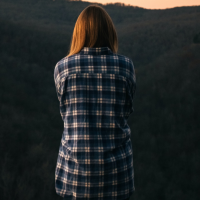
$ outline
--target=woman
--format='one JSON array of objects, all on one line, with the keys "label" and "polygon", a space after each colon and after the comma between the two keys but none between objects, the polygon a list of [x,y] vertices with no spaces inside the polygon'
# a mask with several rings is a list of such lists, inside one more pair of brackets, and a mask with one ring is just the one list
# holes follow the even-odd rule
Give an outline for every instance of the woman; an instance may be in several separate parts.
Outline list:
[{"label": "woman", "polygon": [[132,146],[130,138],[131,130],[127,123],[127,119],[133,111],[133,96],[136,89],[134,68],[132,60],[125,56],[117,54],[118,45],[117,34],[111,19],[107,12],[102,7],[95,5],[91,5],[84,9],[79,16],[76,22],[73,33],[70,50],[68,55],[56,64],[54,74],[55,85],[60,105],[60,111],[64,124],[64,129],[59,149],[55,174],[55,186],[57,194],[69,200],[82,200],[86,199],[95,200],[119,200],[128,199],[135,189],[134,184],[134,176],[132,152]]}]

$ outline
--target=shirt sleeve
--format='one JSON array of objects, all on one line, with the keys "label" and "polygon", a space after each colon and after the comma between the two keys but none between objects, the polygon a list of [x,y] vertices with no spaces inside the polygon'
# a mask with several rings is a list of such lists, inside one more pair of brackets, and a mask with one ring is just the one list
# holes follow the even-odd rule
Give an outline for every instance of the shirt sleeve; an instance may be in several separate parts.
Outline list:
[{"label": "shirt sleeve", "polygon": [[61,96],[60,83],[60,76],[58,68],[58,63],[57,63],[54,70],[54,78],[55,86],[57,95],[59,102],[61,100]]},{"label": "shirt sleeve", "polygon": [[136,90],[136,77],[134,65],[132,61],[129,63],[131,63],[130,70],[131,68],[130,72],[131,70],[130,78],[128,80],[128,88],[129,102],[130,102],[129,107],[130,111],[129,116],[132,112],[133,114],[134,108],[134,98]]}]

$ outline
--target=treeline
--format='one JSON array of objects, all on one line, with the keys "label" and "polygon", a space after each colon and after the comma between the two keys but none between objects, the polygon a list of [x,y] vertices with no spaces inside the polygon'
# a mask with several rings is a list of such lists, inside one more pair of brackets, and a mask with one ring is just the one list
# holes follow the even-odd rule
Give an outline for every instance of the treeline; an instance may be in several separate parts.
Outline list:
[{"label": "treeline", "polygon": [[138,77],[137,86],[138,86],[135,99],[135,111],[134,116],[130,119],[130,123],[132,130],[132,138],[134,151],[135,165],[136,188],[135,199],[186,199],[198,199],[198,185],[200,164],[199,159],[200,148],[199,147],[199,134],[200,126],[199,122],[200,116],[200,109],[198,105],[199,99],[199,93],[200,85],[198,80],[200,73],[200,60],[199,56],[200,50],[200,44],[192,44],[180,50],[171,52],[164,55],[152,63],[137,70]]},{"label": "treeline", "polygon": [[0,88],[1,96],[0,101],[1,109],[0,113],[1,123],[1,128],[0,132],[1,136],[0,153],[2,160],[0,168],[1,174],[0,182],[2,198],[6,200],[13,199],[40,199],[49,198],[55,199],[57,196],[54,189],[54,172],[57,154],[63,125],[59,114],[59,110],[53,79],[53,71],[54,65],[60,57],[64,56],[67,49],[63,44],[54,42],[52,37],[48,37],[48,34],[44,35],[29,29],[25,29],[8,22],[0,22],[0,48],[1,52],[0,67],[0,72],[1,76],[0,83]]},{"label": "treeline", "polygon": [[[118,4],[109,4],[104,7],[111,16],[116,27],[119,39],[119,54],[125,54],[132,58],[136,67],[143,66],[156,59],[163,54],[172,50],[175,50],[193,42],[195,35],[199,33],[200,15],[200,6],[188,7],[184,7],[162,10],[150,10],[142,8],[129,6],[121,6]],[[54,1],[48,0],[39,1],[31,0],[27,1],[23,0],[13,1],[14,0],[9,0],[9,4],[6,0],[2,0],[0,3],[1,10],[0,17],[5,20],[12,21],[17,24],[28,27],[43,32],[45,31],[54,36],[56,40],[61,40],[68,48],[74,25],[80,12],[87,6],[91,4],[87,2],[58,0]]]},{"label": "treeline", "polygon": [[[200,60],[199,55],[200,51],[199,36],[200,7],[186,7],[162,10],[148,10],[142,8],[111,4],[104,6],[112,18],[117,29],[119,40],[119,53],[132,58],[136,69],[137,87],[134,104],[135,111],[130,117],[128,122],[132,131],[132,137],[136,192],[131,199],[143,200],[150,199],[155,200],[198,199],[199,193],[198,187],[200,163],[199,133],[200,129],[199,120],[200,111],[198,104],[200,100],[199,91]],[[77,1],[73,2],[61,0],[52,1],[44,0],[32,1],[18,0],[1,0],[0,5],[0,72],[1,76],[0,83],[0,151],[1,160],[0,171],[0,192],[3,200],[63,199],[55,194],[54,179],[54,173],[63,126],[59,112],[59,106],[54,86],[53,73],[56,62],[65,56],[68,51],[74,24],[79,14],[89,3]]]}]

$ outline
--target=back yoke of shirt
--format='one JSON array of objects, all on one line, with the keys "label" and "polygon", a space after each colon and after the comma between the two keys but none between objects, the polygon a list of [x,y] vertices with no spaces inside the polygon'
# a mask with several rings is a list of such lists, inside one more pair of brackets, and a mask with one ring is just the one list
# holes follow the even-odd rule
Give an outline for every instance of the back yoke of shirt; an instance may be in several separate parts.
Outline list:
[{"label": "back yoke of shirt", "polygon": [[130,138],[131,132],[130,128],[127,123],[127,119],[133,111],[133,98],[136,86],[134,65],[131,60],[123,55],[115,54],[107,47],[92,48],[84,47],[79,53],[62,59],[57,63],[54,73],[54,77],[57,94],[60,104],[60,113],[64,123],[64,129],[61,140],[55,173],[55,185],[57,194],[63,197],[74,200],[83,199],[121,200],[127,198],[135,190],[134,183],[134,176],[132,150],[132,146]]}]

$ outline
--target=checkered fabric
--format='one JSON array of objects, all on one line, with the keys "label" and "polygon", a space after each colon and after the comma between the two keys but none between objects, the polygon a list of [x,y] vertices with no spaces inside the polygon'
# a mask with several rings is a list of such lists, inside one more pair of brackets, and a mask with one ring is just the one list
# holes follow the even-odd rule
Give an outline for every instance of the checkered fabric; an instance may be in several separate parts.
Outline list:
[{"label": "checkered fabric", "polygon": [[109,47],[102,47],[94,48],[84,47],[79,53],[64,58],[56,64],[54,72],[54,79],[58,98],[60,105],[60,113],[64,123],[64,130],[62,134],[55,172],[55,188],[57,194],[70,200],[90,200],[120,200],[128,198],[135,191],[134,182],[134,176],[132,146],[130,137],[131,131],[127,121],[130,114],[134,111],[133,106],[133,98],[136,87],[136,82],[134,66],[132,60],[125,56],[113,53]]}]

